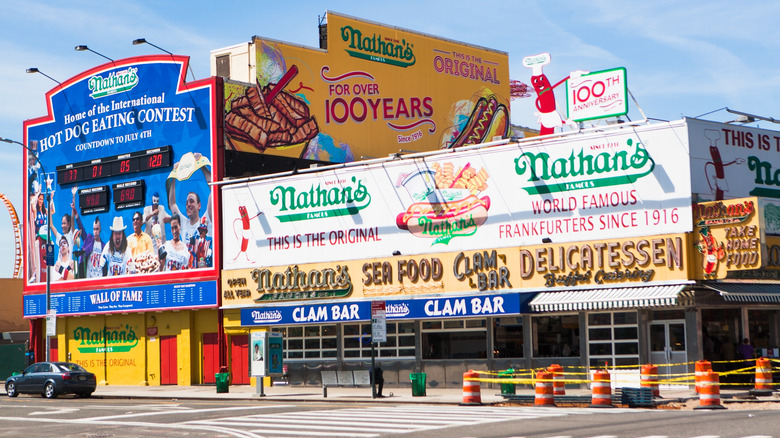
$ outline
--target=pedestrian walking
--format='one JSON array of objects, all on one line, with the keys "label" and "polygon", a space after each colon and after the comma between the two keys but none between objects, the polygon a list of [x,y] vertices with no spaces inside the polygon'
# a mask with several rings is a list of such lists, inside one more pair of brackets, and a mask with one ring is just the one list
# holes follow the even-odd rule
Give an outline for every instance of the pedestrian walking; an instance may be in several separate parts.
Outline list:
[{"label": "pedestrian walking", "polygon": [[[737,349],[737,355],[744,360],[746,368],[754,365],[750,362],[755,358],[755,352],[754,348],[750,343],[748,338],[744,338],[742,343]],[[745,383],[751,383],[751,377],[753,373],[748,374],[746,373],[741,373],[743,378],[741,380]]]},{"label": "pedestrian walking", "polygon": [[374,384],[377,388],[376,393],[377,397],[384,397],[382,393],[384,381],[383,374],[383,370],[379,367],[374,368]]}]

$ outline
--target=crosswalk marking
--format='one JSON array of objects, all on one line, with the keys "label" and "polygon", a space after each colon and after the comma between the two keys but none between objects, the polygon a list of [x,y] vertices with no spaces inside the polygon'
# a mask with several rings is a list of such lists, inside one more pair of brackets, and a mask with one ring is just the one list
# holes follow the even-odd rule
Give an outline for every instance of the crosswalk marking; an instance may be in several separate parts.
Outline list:
[{"label": "crosswalk marking", "polygon": [[[274,413],[270,414],[256,413],[241,416],[191,421],[185,424],[194,425],[232,427],[257,436],[286,436],[290,435],[319,437],[342,436],[365,438],[375,437],[381,434],[404,434],[456,427],[511,421],[573,415],[590,415],[608,412],[602,410],[596,411],[584,408],[560,409],[556,408],[463,406],[427,406],[380,406]],[[630,409],[612,409],[608,413],[638,412]]]}]

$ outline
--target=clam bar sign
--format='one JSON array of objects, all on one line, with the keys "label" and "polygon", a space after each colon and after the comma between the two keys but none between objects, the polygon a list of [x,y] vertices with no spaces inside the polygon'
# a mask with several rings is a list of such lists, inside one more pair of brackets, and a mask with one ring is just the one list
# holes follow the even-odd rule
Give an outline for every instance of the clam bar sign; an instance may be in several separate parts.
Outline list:
[{"label": "clam bar sign", "polygon": [[[499,315],[512,315],[521,313],[523,307],[533,294],[507,293],[509,294],[494,294],[459,296],[440,298],[396,300],[387,300],[385,314],[387,320],[400,320],[442,318],[460,318]],[[296,306],[269,306],[241,309],[241,326],[267,325],[318,324],[340,322],[359,322],[371,320],[371,301],[366,301],[316,304]]]}]

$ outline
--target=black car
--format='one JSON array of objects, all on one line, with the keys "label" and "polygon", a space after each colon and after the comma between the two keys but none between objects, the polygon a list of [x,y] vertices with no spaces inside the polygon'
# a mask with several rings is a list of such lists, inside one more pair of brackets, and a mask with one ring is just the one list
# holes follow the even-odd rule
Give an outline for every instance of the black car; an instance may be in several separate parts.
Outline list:
[{"label": "black car", "polygon": [[53,398],[61,394],[75,394],[81,397],[88,397],[96,390],[96,376],[79,365],[74,363],[64,362],[40,362],[28,366],[22,373],[13,375],[6,379],[5,387],[8,397],[16,397],[19,393],[39,394],[47,398]]}]

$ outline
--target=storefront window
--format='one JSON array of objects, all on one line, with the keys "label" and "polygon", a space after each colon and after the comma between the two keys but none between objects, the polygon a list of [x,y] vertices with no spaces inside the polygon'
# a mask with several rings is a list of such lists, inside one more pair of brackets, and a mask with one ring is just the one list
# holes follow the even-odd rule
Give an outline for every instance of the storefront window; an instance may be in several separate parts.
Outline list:
[{"label": "storefront window", "polygon": [[757,355],[765,357],[776,357],[774,349],[778,347],[777,342],[774,336],[773,329],[776,319],[777,311],[773,310],[748,310],[749,332],[749,338],[750,342],[755,349]]},{"label": "storefront window", "polygon": [[320,326],[312,325],[313,326],[275,327],[272,331],[282,333],[284,344],[284,359],[306,359],[337,358],[338,349],[337,326],[333,325]]},{"label": "storefront window", "polygon": [[[740,309],[701,309],[703,343],[704,357],[710,361],[733,361],[736,357],[736,349],[744,336],[741,329],[741,313]],[[716,370],[713,366],[713,370],[720,372],[725,371],[725,367]]]},{"label": "storefront window", "polygon": [[[487,357],[487,333],[484,320],[457,320],[445,320],[444,328],[439,328],[443,325],[427,324],[428,329],[423,329],[422,335],[423,359],[470,359]],[[441,323],[441,321],[434,321],[433,323]]]},{"label": "storefront window", "polygon": [[534,357],[576,357],[580,355],[579,344],[580,329],[579,328],[579,319],[578,315],[562,315],[560,316],[536,316],[532,318],[533,332],[533,351]]},{"label": "storefront window", "polygon": [[[376,357],[383,358],[401,358],[415,358],[415,345],[414,322],[387,322],[387,342],[380,343],[375,346]],[[366,322],[361,324],[344,324],[343,331],[344,358],[371,358],[371,324]]]},{"label": "storefront window", "polygon": [[637,365],[639,361],[638,322],[638,315],[636,311],[628,312],[607,312],[589,313],[587,317],[588,327],[587,331],[588,337],[588,346],[589,362],[592,367],[613,366]]},{"label": "storefront window", "polygon": [[522,317],[504,317],[495,319],[494,330],[494,357],[499,358],[523,358],[523,330]]}]

